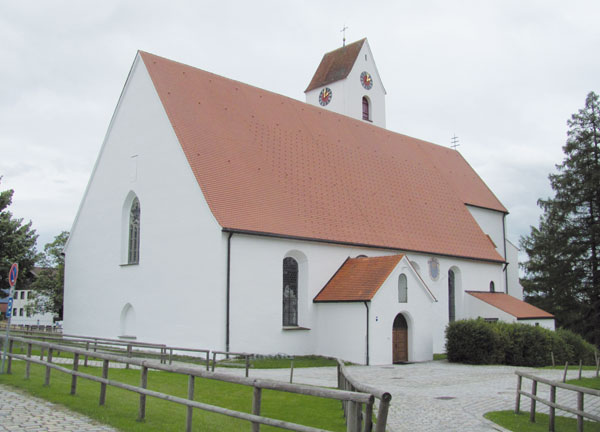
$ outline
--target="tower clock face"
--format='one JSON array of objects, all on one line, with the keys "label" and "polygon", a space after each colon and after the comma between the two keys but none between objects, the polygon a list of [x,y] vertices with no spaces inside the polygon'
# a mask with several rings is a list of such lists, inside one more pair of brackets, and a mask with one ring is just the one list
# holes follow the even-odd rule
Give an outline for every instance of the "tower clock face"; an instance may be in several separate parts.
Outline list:
[{"label": "tower clock face", "polygon": [[329,104],[331,102],[332,98],[332,90],[327,87],[322,89],[319,95],[319,102],[321,106],[325,106]]},{"label": "tower clock face", "polygon": [[373,80],[371,74],[365,71],[363,71],[360,76],[360,80],[362,85],[365,89],[369,90],[372,88],[373,84]]}]

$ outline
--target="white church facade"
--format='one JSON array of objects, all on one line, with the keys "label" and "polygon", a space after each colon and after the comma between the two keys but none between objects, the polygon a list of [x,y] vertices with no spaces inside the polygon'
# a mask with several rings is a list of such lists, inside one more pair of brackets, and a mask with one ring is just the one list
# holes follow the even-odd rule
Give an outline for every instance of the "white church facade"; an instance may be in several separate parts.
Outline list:
[{"label": "white church facade", "polygon": [[321,354],[363,364],[387,364],[399,361],[424,361],[445,350],[444,329],[450,320],[469,318],[524,322],[554,328],[553,316],[523,302],[518,277],[515,247],[505,239],[505,208],[457,151],[385,130],[385,90],[365,38],[325,55],[306,91],[307,104],[144,52],[138,52],[112,119],[65,248],[64,332],[68,333],[128,338],[171,345],[254,353]]}]

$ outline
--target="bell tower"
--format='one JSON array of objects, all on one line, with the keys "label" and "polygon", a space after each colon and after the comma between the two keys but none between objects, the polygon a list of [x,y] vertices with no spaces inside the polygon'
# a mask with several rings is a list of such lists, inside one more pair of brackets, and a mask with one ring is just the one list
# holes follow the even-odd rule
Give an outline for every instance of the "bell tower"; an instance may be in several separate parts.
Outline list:
[{"label": "bell tower", "polygon": [[376,67],[370,47],[366,38],[358,41],[325,54],[305,92],[306,102],[351,117],[385,128],[385,98],[386,92]]}]

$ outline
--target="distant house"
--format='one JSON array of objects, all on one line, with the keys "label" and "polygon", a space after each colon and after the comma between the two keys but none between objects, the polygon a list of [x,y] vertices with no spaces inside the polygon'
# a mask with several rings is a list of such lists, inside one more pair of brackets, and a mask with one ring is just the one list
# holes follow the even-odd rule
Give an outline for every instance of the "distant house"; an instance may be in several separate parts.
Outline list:
[{"label": "distant house", "polygon": [[[40,313],[33,313],[30,307],[33,303],[32,289],[16,289],[14,292],[11,325],[28,326],[50,326],[54,324],[54,316],[52,312]],[[34,267],[32,270],[33,275],[37,276],[44,268]]]},{"label": "distant house", "polygon": [[403,361],[424,361],[445,350],[444,329],[451,320],[474,317],[510,321],[525,318],[552,328],[553,316],[523,303],[517,268],[516,248],[506,240],[506,209],[458,151],[385,130],[385,89],[366,38],[326,54],[306,90],[307,104],[144,52],[138,52],[118,103],[66,245],[64,321],[65,332],[98,336],[134,338],[183,346],[261,353],[317,354],[340,357],[358,363],[382,364]]}]

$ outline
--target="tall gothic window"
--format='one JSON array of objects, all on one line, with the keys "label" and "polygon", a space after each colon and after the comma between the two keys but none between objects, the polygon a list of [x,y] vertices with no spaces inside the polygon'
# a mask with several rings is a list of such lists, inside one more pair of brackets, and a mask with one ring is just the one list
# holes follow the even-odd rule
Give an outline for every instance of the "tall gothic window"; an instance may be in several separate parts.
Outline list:
[{"label": "tall gothic window", "polygon": [[449,316],[449,322],[455,321],[455,274],[453,270],[448,270],[448,294]]},{"label": "tall gothic window", "polygon": [[140,227],[140,204],[137,196],[133,201],[130,209],[129,226],[128,258],[128,264],[138,264],[139,262]]},{"label": "tall gothic window", "polygon": [[490,281],[489,288],[490,292],[494,293],[495,291],[495,285],[493,281]]},{"label": "tall gothic window", "polygon": [[398,302],[401,303],[407,303],[407,278],[405,274],[400,274],[398,282]]},{"label": "tall gothic window", "polygon": [[366,96],[362,98],[362,116],[363,120],[370,120],[370,106],[368,98]]},{"label": "tall gothic window", "polygon": [[294,258],[288,257],[283,259],[283,326],[298,326],[298,263]]}]

